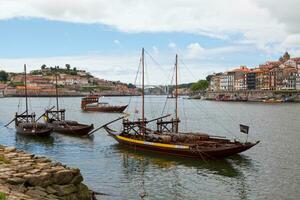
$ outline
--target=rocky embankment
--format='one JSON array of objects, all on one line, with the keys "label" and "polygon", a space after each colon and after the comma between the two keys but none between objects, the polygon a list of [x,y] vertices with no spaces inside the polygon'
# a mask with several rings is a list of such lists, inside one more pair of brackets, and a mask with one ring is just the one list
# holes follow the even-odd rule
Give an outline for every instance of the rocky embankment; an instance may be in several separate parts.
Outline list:
[{"label": "rocky embankment", "polygon": [[57,162],[53,162],[45,157],[41,157],[26,153],[26,152],[16,150],[15,148],[5,147],[0,145],[0,199],[15,200],[87,200],[91,200],[95,199],[93,192],[89,190],[87,186],[82,183],[83,179],[79,169],[74,168],[70,168]]}]

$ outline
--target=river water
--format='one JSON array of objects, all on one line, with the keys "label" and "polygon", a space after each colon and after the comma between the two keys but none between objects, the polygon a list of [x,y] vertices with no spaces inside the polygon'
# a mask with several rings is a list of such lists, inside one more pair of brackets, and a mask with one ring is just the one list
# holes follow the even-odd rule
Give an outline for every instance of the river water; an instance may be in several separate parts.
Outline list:
[{"label": "river water", "polygon": [[[16,111],[24,111],[24,99],[14,98],[0,98],[0,144],[13,146],[38,155],[44,155],[67,165],[80,168],[86,183],[93,190],[103,193],[99,198],[104,199],[255,199],[300,199],[300,104],[271,104],[203,101],[197,100],[179,99],[181,124],[179,129],[189,131],[200,131],[215,135],[221,135],[242,140],[247,140],[246,134],[239,133],[239,123],[250,125],[249,141],[261,140],[259,144],[253,148],[239,155],[220,160],[210,161],[202,161],[195,159],[176,158],[149,153],[144,153],[122,148],[102,130],[96,133],[94,137],[89,139],[82,139],[53,133],[50,139],[36,139],[23,137],[15,134],[13,124],[8,128],[3,127],[13,116]],[[120,116],[120,114],[104,113],[94,113],[80,112],[80,98],[60,98],[60,105],[67,110],[66,118],[86,123],[93,123],[96,127]],[[159,116],[163,113],[174,113],[174,99],[168,99],[156,96],[146,96],[146,115],[148,119]],[[130,104],[128,111],[133,114],[141,103],[139,97],[106,97],[101,100],[116,104]],[[37,116],[44,111],[45,107],[51,107],[56,101],[52,98],[31,98],[29,108],[35,111]],[[114,129],[120,129],[120,122],[114,124]]]}]

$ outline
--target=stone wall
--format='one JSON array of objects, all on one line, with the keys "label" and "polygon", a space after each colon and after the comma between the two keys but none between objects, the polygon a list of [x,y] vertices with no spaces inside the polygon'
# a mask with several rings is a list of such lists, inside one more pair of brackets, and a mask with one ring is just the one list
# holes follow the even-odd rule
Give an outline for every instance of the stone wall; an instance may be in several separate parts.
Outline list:
[{"label": "stone wall", "polygon": [[6,147],[0,145],[0,192],[5,194],[8,199],[22,200],[20,199],[36,200],[91,200],[95,199],[93,192],[89,190],[87,186],[82,183],[83,179],[79,169],[75,168],[70,168],[57,162],[53,162],[45,157],[34,156],[34,155],[19,151],[14,148]]},{"label": "stone wall", "polygon": [[208,100],[215,100],[217,96],[221,95],[225,95],[230,97],[231,100],[237,99],[237,100],[241,98],[244,99],[248,99],[248,101],[260,101],[264,98],[268,97],[271,98],[275,97],[276,98],[280,98],[292,96],[296,102],[299,102],[300,100],[300,91],[285,91],[279,92],[281,91],[261,90],[249,90],[245,91],[225,91],[211,92],[207,92],[203,97]]}]

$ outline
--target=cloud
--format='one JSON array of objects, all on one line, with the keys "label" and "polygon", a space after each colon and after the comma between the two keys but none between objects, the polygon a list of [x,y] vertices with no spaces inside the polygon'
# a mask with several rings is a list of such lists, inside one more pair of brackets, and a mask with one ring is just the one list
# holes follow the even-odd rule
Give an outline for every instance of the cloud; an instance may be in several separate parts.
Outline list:
[{"label": "cloud", "polygon": [[173,42],[169,42],[168,47],[172,49],[175,49],[176,48],[176,44]]},{"label": "cloud", "polygon": [[[9,59],[0,58],[0,62],[3,70],[10,72],[22,72],[24,64],[27,64],[28,71],[40,68],[44,63],[48,66],[60,66],[64,67],[66,63],[70,64],[74,68],[87,70],[97,77],[109,80],[119,81],[130,83],[128,82],[134,83],[139,64],[141,53],[139,52],[134,53],[112,55],[103,55],[99,54],[76,56],[47,57],[41,58],[13,58]],[[156,55],[155,48],[145,54],[146,64],[146,84],[170,84],[175,60],[175,57],[173,53],[160,53]],[[214,63],[208,60],[186,59],[186,51],[179,55],[180,64],[185,59],[185,65],[181,65],[180,72],[180,82],[185,83],[196,81],[201,78],[203,78],[214,70],[221,71],[225,69],[223,64]],[[140,78],[137,79],[137,84],[140,84]],[[185,67],[188,66],[189,70]],[[150,52],[151,58],[149,55]]]},{"label": "cloud", "polygon": [[230,40],[232,35],[238,34],[242,34],[244,40],[263,48],[268,45],[275,43],[280,43],[286,39],[291,34],[296,34],[300,32],[300,27],[298,23],[300,20],[299,10],[300,2],[297,0],[287,0],[274,3],[274,0],[209,0],[178,0],[168,1],[154,0],[150,1],[134,0],[113,0],[109,1],[103,0],[42,0],[25,0],[21,1],[15,0],[2,0],[0,3],[0,19],[6,19],[16,17],[39,17],[51,20],[56,20],[85,23],[98,23],[110,26],[124,32],[184,32],[205,35],[212,37],[221,38],[225,40]]},{"label": "cloud", "polygon": [[204,48],[199,45],[201,44],[197,43],[192,43],[187,46],[188,53],[188,57],[191,58],[197,58],[195,57],[200,56],[200,54],[204,52]]}]

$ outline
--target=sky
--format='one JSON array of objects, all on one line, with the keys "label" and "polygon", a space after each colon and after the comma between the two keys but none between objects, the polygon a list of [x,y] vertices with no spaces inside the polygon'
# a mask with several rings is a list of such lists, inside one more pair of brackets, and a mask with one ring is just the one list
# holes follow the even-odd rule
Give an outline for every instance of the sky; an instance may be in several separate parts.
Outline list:
[{"label": "sky", "polygon": [[30,70],[37,69],[44,64],[48,66],[64,66],[68,64],[79,69],[84,69],[101,78],[129,83],[134,83],[141,55],[141,50],[144,46],[146,53],[146,84],[168,84],[171,80],[175,59],[175,53],[179,55],[180,82],[192,82],[204,78],[211,73],[225,71],[243,65],[250,67],[255,67],[268,60],[277,60],[286,50],[294,57],[300,57],[300,0],[160,0],[50,0],[0,0],[0,70],[21,72],[25,63]]}]

